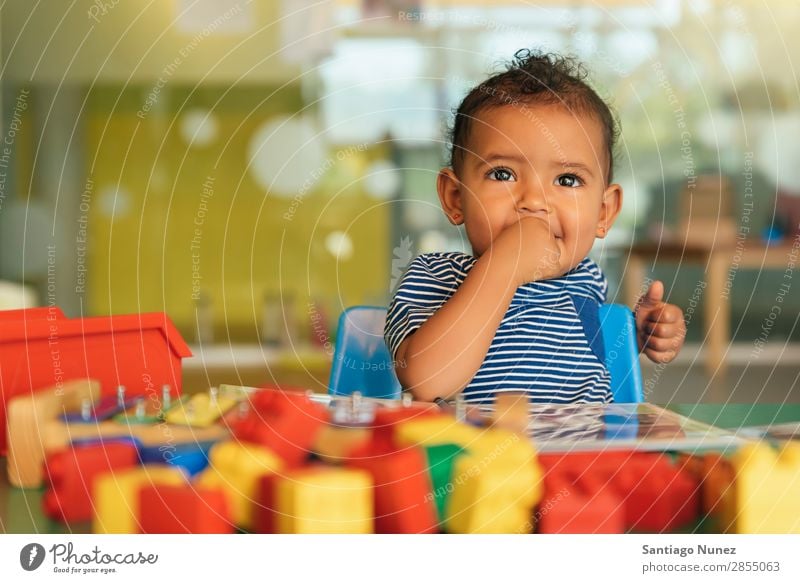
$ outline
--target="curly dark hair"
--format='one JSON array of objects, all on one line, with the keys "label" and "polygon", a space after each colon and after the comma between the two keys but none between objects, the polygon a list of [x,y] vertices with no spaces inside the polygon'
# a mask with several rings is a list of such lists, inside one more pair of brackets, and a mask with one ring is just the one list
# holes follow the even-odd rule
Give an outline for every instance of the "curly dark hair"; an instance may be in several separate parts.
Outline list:
[{"label": "curly dark hair", "polygon": [[462,101],[456,111],[453,125],[450,131],[450,166],[458,173],[467,149],[467,144],[473,120],[480,112],[491,108],[521,103],[530,104],[562,104],[572,112],[594,115],[601,124],[608,158],[607,181],[612,182],[614,161],[614,148],[620,131],[617,122],[610,108],[586,82],[588,75],[584,66],[574,58],[524,49],[515,52],[514,58],[506,67],[504,72],[496,74],[472,89]]}]

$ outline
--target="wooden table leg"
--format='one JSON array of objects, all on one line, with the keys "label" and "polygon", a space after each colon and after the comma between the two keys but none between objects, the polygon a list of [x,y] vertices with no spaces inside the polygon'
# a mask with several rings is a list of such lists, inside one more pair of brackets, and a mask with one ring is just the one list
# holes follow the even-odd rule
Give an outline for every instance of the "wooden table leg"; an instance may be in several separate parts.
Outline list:
[{"label": "wooden table leg", "polygon": [[730,340],[730,308],[729,299],[724,290],[727,275],[730,269],[730,258],[726,252],[713,252],[709,255],[707,273],[707,285],[705,297],[705,312],[706,370],[711,379],[724,377],[726,371],[725,356]]},{"label": "wooden table leg", "polygon": [[643,258],[636,254],[631,253],[624,271],[623,279],[624,283],[624,287],[625,301],[630,308],[634,308],[636,303],[639,298],[647,290],[644,285],[645,275],[645,267]]}]

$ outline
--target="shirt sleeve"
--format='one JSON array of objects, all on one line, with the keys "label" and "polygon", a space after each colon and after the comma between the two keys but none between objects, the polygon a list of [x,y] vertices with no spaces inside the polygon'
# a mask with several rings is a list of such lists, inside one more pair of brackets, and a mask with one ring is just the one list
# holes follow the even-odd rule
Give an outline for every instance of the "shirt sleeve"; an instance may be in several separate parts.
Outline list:
[{"label": "shirt sleeve", "polygon": [[457,280],[454,276],[452,262],[446,258],[435,258],[428,255],[420,255],[412,261],[400,281],[388,310],[384,334],[385,341],[393,359],[401,343],[430,318],[455,292],[458,286]]}]

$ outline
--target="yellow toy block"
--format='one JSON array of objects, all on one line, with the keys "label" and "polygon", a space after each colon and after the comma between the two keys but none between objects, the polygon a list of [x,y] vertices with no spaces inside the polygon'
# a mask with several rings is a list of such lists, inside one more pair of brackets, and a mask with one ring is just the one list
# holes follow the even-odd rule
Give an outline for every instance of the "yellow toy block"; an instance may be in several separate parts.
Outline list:
[{"label": "yellow toy block", "polygon": [[207,427],[211,425],[238,403],[237,399],[227,393],[221,394],[213,388],[209,393],[199,393],[171,408],[166,415],[167,422],[178,425],[187,425],[193,427]]},{"label": "yellow toy block", "polygon": [[492,430],[483,433],[480,438],[474,441],[469,454],[456,459],[452,478],[453,490],[445,510],[447,531],[454,533],[522,533],[530,531],[532,524],[531,518],[534,506],[541,498],[543,490],[542,478],[543,474],[536,460],[535,451],[529,440],[522,438],[516,433],[505,430]]},{"label": "yellow toy block", "polygon": [[374,532],[373,482],[369,474],[363,470],[320,467],[294,471],[279,480],[275,488],[276,532],[284,534],[370,534]]},{"label": "yellow toy block", "polygon": [[727,515],[725,527],[728,531],[751,534],[800,534],[800,444],[788,441],[778,452],[766,443],[749,444],[739,449],[730,459],[736,473],[731,495],[735,503],[735,513],[733,517]]},{"label": "yellow toy block", "polygon": [[207,487],[221,487],[226,493],[234,522],[243,529],[253,528],[255,507],[258,496],[257,491],[259,480],[262,476],[280,471],[283,466],[283,461],[264,446],[240,442],[226,441],[214,445],[209,452],[210,465],[197,478],[197,485]]},{"label": "yellow toy block", "polygon": [[142,487],[152,485],[181,485],[187,482],[186,476],[180,469],[165,465],[147,465],[118,472],[105,474],[97,478],[93,491],[94,517],[93,515],[92,532],[100,534],[135,534],[140,532],[138,521],[139,511],[139,494]]},{"label": "yellow toy block", "polygon": [[428,447],[449,444],[454,444],[464,448],[470,448],[481,434],[481,430],[473,426],[463,423],[448,415],[443,415],[428,416],[398,423],[395,432],[396,439],[400,445]]},{"label": "yellow toy block", "polygon": [[468,450],[473,454],[493,459],[502,454],[505,459],[514,456],[520,461],[527,459],[535,459],[535,451],[530,441],[526,436],[516,432],[496,427],[480,428],[459,421],[447,415],[427,417],[399,423],[394,434],[400,445],[428,447],[449,444],[453,444]]}]

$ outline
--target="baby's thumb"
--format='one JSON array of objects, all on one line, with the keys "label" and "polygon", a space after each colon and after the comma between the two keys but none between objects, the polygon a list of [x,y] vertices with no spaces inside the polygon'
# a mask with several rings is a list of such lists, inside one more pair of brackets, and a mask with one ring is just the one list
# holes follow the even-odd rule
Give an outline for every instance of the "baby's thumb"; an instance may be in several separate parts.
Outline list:
[{"label": "baby's thumb", "polygon": [[659,280],[655,280],[651,285],[645,295],[642,299],[642,303],[650,305],[658,304],[663,300],[664,294],[664,284]]}]

